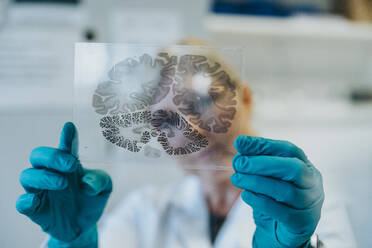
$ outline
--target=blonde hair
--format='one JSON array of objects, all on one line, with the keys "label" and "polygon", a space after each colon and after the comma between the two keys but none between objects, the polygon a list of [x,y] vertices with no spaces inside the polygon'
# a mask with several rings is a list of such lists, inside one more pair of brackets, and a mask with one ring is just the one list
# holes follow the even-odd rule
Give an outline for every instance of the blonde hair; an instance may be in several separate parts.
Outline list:
[{"label": "blonde hair", "polygon": [[[221,65],[222,70],[226,72],[232,80],[233,85],[235,86],[238,91],[242,87],[243,81],[241,77],[237,72],[227,61],[227,60],[220,56],[222,55],[217,53],[217,51],[213,50],[207,54],[208,59],[212,61],[217,62]],[[211,44],[207,42],[200,39],[194,38],[184,38],[177,42],[176,45],[195,46],[206,46],[207,48]]]}]

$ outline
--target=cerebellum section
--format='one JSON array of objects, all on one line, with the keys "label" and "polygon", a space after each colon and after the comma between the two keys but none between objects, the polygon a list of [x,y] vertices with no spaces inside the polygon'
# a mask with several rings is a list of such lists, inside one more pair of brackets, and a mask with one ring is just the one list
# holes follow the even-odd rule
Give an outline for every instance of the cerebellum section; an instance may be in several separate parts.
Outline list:
[{"label": "cerebellum section", "polygon": [[143,145],[149,142],[151,137],[151,130],[143,130],[140,134],[140,138],[127,137],[121,134],[120,130],[122,129],[133,128],[139,125],[143,124],[150,123],[151,115],[150,111],[142,111],[140,112],[136,112],[103,117],[100,121],[100,126],[103,130],[102,129],[102,133],[106,140],[120,147],[132,152],[138,152],[142,149],[142,145]]},{"label": "cerebellum section", "polygon": [[[157,140],[162,146],[165,151],[168,155],[184,155],[199,151],[199,150],[208,146],[208,142],[207,138],[196,130],[181,116],[175,112],[163,110],[159,110],[153,113],[151,121],[152,126],[160,133]],[[186,145],[182,146],[172,146],[170,140],[171,138],[162,130],[165,126],[176,129],[182,132],[183,137],[187,139]]]},{"label": "cerebellum section", "polygon": [[[152,113],[149,111],[142,111],[103,117],[100,121],[100,126],[103,130],[102,133],[106,140],[118,146],[131,152],[140,152],[144,145],[148,143],[150,139],[156,137],[157,140],[168,155],[184,155],[199,151],[199,150],[208,146],[208,142],[207,138],[196,130],[181,116],[175,112],[163,110],[159,110]],[[178,130],[182,133],[183,137],[187,139],[187,143],[183,146],[176,147],[171,145],[172,135],[168,135],[165,130],[174,128]],[[144,128],[137,139],[132,137],[127,137],[121,134],[120,130],[130,128],[133,130],[139,125],[146,126],[146,124],[150,124],[150,128]],[[147,148],[145,152],[148,156],[157,156],[156,152],[153,149]]]}]

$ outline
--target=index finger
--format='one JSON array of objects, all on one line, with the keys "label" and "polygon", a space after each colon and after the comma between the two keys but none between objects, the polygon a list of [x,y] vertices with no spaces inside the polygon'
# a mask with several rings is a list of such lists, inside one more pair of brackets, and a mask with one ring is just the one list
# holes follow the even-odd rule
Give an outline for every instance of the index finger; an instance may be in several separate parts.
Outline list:
[{"label": "index finger", "polygon": [[234,144],[237,151],[241,154],[249,156],[254,156],[263,155],[283,157],[292,157],[297,158],[305,162],[309,162],[304,152],[299,148],[293,144],[287,141],[275,140],[258,137],[242,135],[236,139]]},{"label": "index finger", "polygon": [[72,122],[68,122],[64,124],[64,125],[61,132],[59,148],[61,150],[70,153],[76,157],[78,157],[78,134],[77,129],[73,123]]},{"label": "index finger", "polygon": [[296,158],[281,157],[273,156],[248,156],[237,154],[233,160],[233,166],[234,170],[238,173],[268,177],[290,182],[301,188],[310,188],[314,186],[315,182],[315,176],[318,175],[315,168],[311,166],[306,165],[303,161]]},{"label": "index finger", "polygon": [[46,168],[53,169],[60,172],[73,172],[77,168],[78,164],[78,160],[74,156],[69,153],[54,148],[48,147],[38,147],[33,150],[30,155],[30,162],[34,168]]}]

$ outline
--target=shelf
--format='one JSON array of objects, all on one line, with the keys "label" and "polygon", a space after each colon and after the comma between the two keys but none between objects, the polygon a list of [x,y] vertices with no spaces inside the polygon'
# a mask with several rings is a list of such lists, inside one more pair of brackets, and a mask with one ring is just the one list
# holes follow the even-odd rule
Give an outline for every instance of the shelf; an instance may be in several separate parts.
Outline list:
[{"label": "shelf", "polygon": [[372,24],[351,22],[341,17],[329,15],[330,16],[297,16],[285,18],[280,18],[270,17],[270,18],[235,15],[209,14],[205,20],[205,26],[208,31],[214,33],[239,34],[244,34],[254,36],[292,37],[325,38],[332,38],[352,40],[372,40]]}]

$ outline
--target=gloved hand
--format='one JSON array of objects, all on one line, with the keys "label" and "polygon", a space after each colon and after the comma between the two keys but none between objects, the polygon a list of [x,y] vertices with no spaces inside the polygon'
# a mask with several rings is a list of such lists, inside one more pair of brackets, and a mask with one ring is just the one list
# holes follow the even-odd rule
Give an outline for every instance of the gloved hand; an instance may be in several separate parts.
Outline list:
[{"label": "gloved hand", "polygon": [[52,247],[97,247],[97,233],[96,224],[103,211],[112,189],[112,183],[110,178],[105,172],[98,170],[92,170],[84,169],[80,163],[78,157],[78,137],[76,127],[71,123],[66,123],[63,128],[58,149],[47,147],[38,147],[31,152],[30,159],[33,168],[29,168],[23,171],[20,176],[20,181],[27,193],[20,196],[16,203],[16,207],[19,212],[28,216],[31,220],[40,225],[43,230],[51,236],[47,246]]},{"label": "gloved hand", "polygon": [[238,152],[233,159],[233,165],[235,172],[231,178],[231,182],[237,187],[243,189],[241,196],[243,200],[253,208],[253,214],[256,225],[256,229],[253,240],[253,247],[308,247],[310,244],[310,239],[315,230],[321,215],[321,209],[324,199],[324,194],[321,174],[309,161],[303,151],[289,142],[273,140],[248,136],[239,136],[235,141],[235,146]]}]

